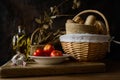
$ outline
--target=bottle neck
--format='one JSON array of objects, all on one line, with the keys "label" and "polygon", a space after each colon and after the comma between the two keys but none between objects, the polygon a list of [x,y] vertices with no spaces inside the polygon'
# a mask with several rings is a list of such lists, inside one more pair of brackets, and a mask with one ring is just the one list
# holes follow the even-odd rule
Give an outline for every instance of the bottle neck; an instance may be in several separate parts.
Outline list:
[{"label": "bottle neck", "polygon": [[18,26],[18,34],[21,35],[25,34],[25,29],[20,26]]}]

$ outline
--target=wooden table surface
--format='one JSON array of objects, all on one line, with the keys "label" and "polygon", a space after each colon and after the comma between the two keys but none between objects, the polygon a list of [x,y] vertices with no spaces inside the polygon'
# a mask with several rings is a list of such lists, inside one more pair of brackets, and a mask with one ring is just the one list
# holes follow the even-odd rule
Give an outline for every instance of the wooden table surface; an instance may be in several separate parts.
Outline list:
[{"label": "wooden table surface", "polygon": [[63,75],[59,75],[51,76],[46,76],[32,77],[27,77],[13,78],[0,78],[0,80],[63,80],[61,79],[66,80],[120,80],[120,62],[119,64],[120,61],[111,61],[107,63],[107,70],[108,71],[104,72],[99,73],[101,72],[97,73],[91,73],[77,74],[73,74],[65,75],[67,74]]}]

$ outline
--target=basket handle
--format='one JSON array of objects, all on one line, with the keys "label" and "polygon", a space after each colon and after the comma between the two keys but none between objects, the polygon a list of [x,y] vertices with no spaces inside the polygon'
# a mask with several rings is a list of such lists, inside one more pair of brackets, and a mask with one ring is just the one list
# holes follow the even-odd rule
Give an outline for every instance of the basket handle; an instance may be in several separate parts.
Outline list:
[{"label": "basket handle", "polygon": [[79,16],[82,14],[90,12],[88,13],[92,13],[91,12],[99,14],[103,19],[105,23],[107,31],[107,35],[109,35],[109,27],[108,22],[104,15],[100,12],[96,10],[85,10],[81,12],[76,15],[73,19],[74,20]]},{"label": "basket handle", "polygon": [[32,33],[31,38],[31,44],[32,46],[33,38],[35,33],[41,29],[39,28],[38,28]]}]

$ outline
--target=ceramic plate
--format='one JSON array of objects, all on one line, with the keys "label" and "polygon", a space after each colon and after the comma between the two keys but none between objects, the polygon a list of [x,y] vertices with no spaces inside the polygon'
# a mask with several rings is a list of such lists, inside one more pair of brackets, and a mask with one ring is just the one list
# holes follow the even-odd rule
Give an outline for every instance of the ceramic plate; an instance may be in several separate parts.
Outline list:
[{"label": "ceramic plate", "polygon": [[63,54],[63,56],[57,56],[53,57],[47,56],[28,56],[36,62],[40,64],[58,64],[63,62],[68,59],[69,55],[67,54]]}]

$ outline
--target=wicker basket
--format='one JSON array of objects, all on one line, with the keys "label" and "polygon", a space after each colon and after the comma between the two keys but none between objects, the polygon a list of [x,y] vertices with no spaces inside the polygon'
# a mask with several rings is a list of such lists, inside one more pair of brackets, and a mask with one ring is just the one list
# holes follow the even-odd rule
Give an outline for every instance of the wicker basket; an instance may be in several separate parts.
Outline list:
[{"label": "wicker basket", "polygon": [[109,38],[110,40],[109,32],[109,28],[108,23],[104,15],[98,11],[94,10],[85,10],[76,15],[73,19],[82,14],[90,12],[88,13],[95,13],[101,16],[103,19],[104,20],[107,32],[106,32],[107,34],[106,35],[92,34],[68,34],[60,36],[60,41],[63,49],[66,54],[69,54],[74,58],[79,61],[99,61],[103,59],[106,55],[107,51],[108,53],[109,47]]},{"label": "wicker basket", "polygon": [[39,43],[35,44],[34,45],[34,41],[33,38],[34,40],[34,35],[37,34],[37,31],[39,34],[40,28],[38,28],[32,33],[31,37],[31,41],[30,50],[30,55],[32,55],[36,49],[41,48],[45,47],[43,46],[45,45],[40,45]]}]

